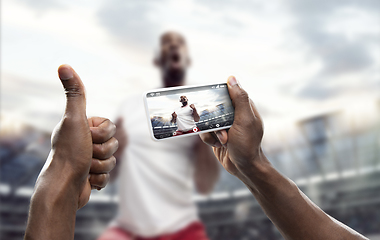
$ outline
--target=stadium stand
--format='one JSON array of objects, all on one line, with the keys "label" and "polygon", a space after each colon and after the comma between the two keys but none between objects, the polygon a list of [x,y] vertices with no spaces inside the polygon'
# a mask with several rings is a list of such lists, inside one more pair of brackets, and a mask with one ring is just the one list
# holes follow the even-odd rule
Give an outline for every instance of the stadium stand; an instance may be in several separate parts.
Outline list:
[{"label": "stadium stand", "polygon": [[[293,127],[286,128],[284,132],[265,140],[263,146],[268,158],[279,171],[294,180],[309,197],[328,213],[349,226],[366,235],[380,236],[380,183],[379,110],[376,121],[371,124],[360,125],[345,121],[341,112],[336,112],[317,116],[300,121]],[[0,147],[0,239],[15,240],[22,239],[27,217],[29,201],[37,175],[46,158],[50,148],[50,133],[41,132],[32,128],[26,128],[22,135],[12,136],[13,135],[1,136]],[[250,239],[269,240],[283,239],[271,222],[267,218],[254,198],[240,181],[223,170],[220,179],[211,195],[205,196],[195,194],[194,199],[199,207],[199,214],[205,225],[211,240],[246,240]],[[111,184],[101,191],[93,191],[90,201],[84,208],[78,211],[76,224],[75,239],[84,240],[93,240],[104,230],[117,213],[118,200],[116,191],[118,182]],[[202,111],[201,116],[202,124],[215,120],[214,114],[225,111],[220,105],[213,111]],[[173,126],[163,119],[153,117],[151,122],[164,131],[172,131]]]},{"label": "stadium stand", "polygon": [[[204,110],[199,114],[200,120],[196,124],[200,131],[206,130],[212,128],[218,127],[219,125],[226,126],[230,125],[233,121],[233,110],[232,106],[230,107],[225,107],[224,104],[219,104],[212,109],[208,109]],[[171,122],[171,118],[165,118],[157,116],[151,117],[151,121],[155,137],[158,138],[172,136],[177,129],[177,125]]]}]

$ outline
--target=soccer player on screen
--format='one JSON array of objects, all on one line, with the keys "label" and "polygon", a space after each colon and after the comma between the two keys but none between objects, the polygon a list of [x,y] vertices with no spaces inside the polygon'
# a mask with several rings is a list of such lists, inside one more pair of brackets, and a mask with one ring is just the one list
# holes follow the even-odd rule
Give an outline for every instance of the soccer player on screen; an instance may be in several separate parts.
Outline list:
[{"label": "soccer player on screen", "polygon": [[180,96],[180,100],[178,101],[182,103],[182,106],[174,110],[172,114],[172,118],[171,122],[173,123],[177,123],[177,128],[176,132],[173,133],[173,136],[196,132],[200,130],[199,129],[194,122],[198,122],[200,118],[194,105],[195,104],[188,104],[188,100],[186,96]]}]

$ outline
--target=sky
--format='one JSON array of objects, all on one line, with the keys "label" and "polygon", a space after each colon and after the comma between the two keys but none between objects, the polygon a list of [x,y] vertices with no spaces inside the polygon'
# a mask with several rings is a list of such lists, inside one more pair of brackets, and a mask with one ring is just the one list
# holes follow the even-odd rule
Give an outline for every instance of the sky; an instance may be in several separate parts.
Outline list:
[{"label": "sky", "polygon": [[58,66],[65,63],[70,64],[81,77],[87,89],[87,116],[103,116],[113,119],[122,101],[131,94],[140,94],[144,91],[160,87],[160,76],[158,70],[153,67],[152,60],[158,45],[158,36],[168,30],[179,31],[186,37],[193,63],[187,75],[188,84],[224,83],[230,75],[234,75],[256,104],[266,123],[275,125],[285,121],[295,121],[317,114],[355,106],[356,111],[362,110],[361,106],[373,107],[380,96],[380,4],[378,0],[345,1],[311,0],[260,1],[256,0],[182,0],[145,1],[103,0],[96,1],[70,0],[2,0],[1,12],[1,117],[15,122],[20,121],[50,132],[62,116],[65,100],[63,90],[57,75]]},{"label": "sky", "polygon": [[188,104],[194,104],[199,114],[203,111],[207,109],[211,111],[216,108],[216,106],[223,103],[226,108],[232,106],[231,101],[226,88],[220,88],[216,89],[212,89],[208,90],[206,89],[199,91],[193,91],[189,92],[185,90],[180,92],[176,91],[175,93],[167,95],[156,97],[150,97],[145,99],[147,104],[150,117],[155,117],[153,116],[162,117],[167,119],[171,119],[171,115],[174,111],[182,106],[182,102],[179,102],[180,96],[186,96],[188,100]]}]

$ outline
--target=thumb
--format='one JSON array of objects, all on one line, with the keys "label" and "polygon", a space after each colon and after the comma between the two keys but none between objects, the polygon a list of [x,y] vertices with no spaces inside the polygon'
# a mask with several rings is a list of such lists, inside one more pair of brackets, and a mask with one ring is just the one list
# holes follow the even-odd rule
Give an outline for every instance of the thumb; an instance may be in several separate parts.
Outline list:
[{"label": "thumb", "polygon": [[235,109],[235,118],[234,122],[243,123],[247,118],[251,118],[252,116],[252,112],[250,104],[250,100],[247,92],[243,89],[242,89],[240,85],[234,76],[230,76],[227,81],[229,94],[232,101],[232,103]]},{"label": "thumb", "polygon": [[62,64],[58,69],[58,74],[65,91],[66,97],[66,107],[65,114],[71,116],[86,115],[86,107],[85,88],[80,78],[76,72],[67,64]]}]

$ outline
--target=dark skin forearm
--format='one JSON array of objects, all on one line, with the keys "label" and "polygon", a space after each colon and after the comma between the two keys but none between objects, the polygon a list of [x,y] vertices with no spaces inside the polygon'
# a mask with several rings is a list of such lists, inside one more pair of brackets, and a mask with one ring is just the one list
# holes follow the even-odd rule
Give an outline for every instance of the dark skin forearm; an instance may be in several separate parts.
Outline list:
[{"label": "dark skin forearm", "polygon": [[113,136],[115,132],[115,125],[107,119],[98,117],[92,117],[87,119],[86,114],[85,91],[83,83],[73,69],[67,65],[61,65],[57,70],[66,94],[66,108],[65,113],[53,132],[52,137],[51,151],[42,169],[36,182],[34,192],[31,199],[29,215],[24,239],[48,240],[52,239],[65,240],[74,238],[75,219],[76,211],[89,201],[91,189],[101,189],[108,183],[109,173],[115,165],[113,154],[117,150],[118,142]]},{"label": "dark skin forearm", "polygon": [[171,121],[172,123],[176,123],[177,114],[174,112],[172,113],[172,117]]},{"label": "dark skin forearm", "polygon": [[76,212],[78,208],[78,200],[75,196],[79,194],[80,189],[74,183],[71,177],[64,175],[61,167],[61,171],[50,171],[53,169],[48,169],[38,180],[35,191],[31,199],[29,217],[24,239],[43,239],[60,239],[65,240],[74,238],[75,220]]},{"label": "dark skin forearm", "polygon": [[326,214],[300,191],[293,181],[285,177],[275,170],[262,152],[261,145],[263,134],[263,124],[259,113],[254,103],[249,98],[247,93],[243,90],[234,77],[229,77],[228,82],[228,88],[231,99],[235,109],[235,113],[233,125],[228,132],[224,130],[216,132],[217,139],[211,133],[206,133],[200,134],[203,141],[213,147],[214,153],[222,165],[228,172],[237,177],[246,185],[255,197],[266,214],[284,237],[286,239],[314,240],[327,239],[340,239],[344,240],[359,239],[366,239],[365,237],[339,222]]},{"label": "dark skin forearm", "polygon": [[196,107],[195,109],[194,107],[193,112],[194,121],[197,122],[200,120],[200,117],[198,113],[197,112]]},{"label": "dark skin forearm", "polygon": [[317,206],[305,195],[300,191],[293,181],[285,177],[275,170],[263,154],[260,154],[258,161],[257,158],[251,168],[245,167],[241,174],[238,176],[245,184],[255,197],[264,211],[281,233],[285,239],[342,239],[367,239],[358,233],[342,224],[329,216],[325,213]]}]

